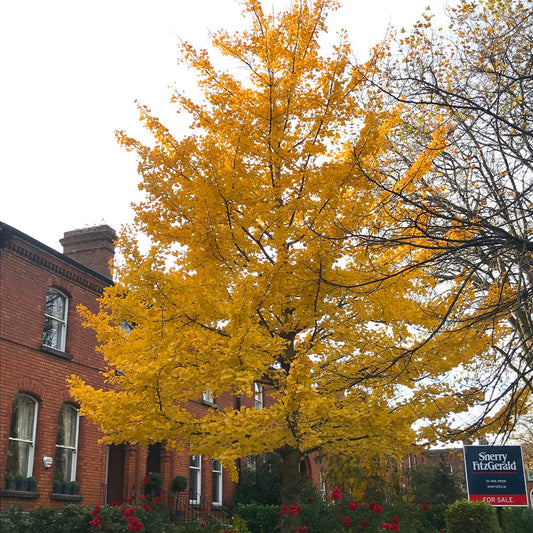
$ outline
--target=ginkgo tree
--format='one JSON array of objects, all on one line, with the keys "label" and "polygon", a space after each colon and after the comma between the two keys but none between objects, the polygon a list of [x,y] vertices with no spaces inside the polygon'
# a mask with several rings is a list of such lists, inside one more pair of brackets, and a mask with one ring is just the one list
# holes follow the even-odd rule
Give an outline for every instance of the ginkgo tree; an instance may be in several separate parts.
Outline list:
[{"label": "ginkgo tree", "polygon": [[[83,313],[88,325],[96,331],[108,368],[108,388],[98,391],[74,376],[70,380],[72,396],[81,404],[81,413],[99,425],[109,442],[163,442],[168,446],[190,445],[191,452],[217,458],[234,474],[236,458],[276,450],[282,457],[282,500],[291,504],[297,497],[300,460],[313,451],[325,457],[367,456],[386,449],[391,457],[402,455],[418,438],[433,439],[446,427],[446,413],[466,410],[478,397],[455,389],[449,371],[481,354],[490,359],[490,334],[472,329],[435,331],[450,300],[423,266],[398,272],[398,266],[410,264],[410,249],[369,248],[360,237],[397,222],[380,189],[364,176],[386,162],[391,149],[389,136],[399,125],[400,109],[384,109],[381,100],[365,90],[371,64],[353,68],[346,36],[341,34],[337,43],[324,53],[319,42],[326,33],[326,15],[339,6],[335,0],[297,1],[287,10],[271,16],[264,13],[259,0],[247,0],[242,5],[249,28],[233,36],[222,31],[213,35],[213,47],[245,69],[216,69],[208,53],[183,43],[181,59],[197,72],[203,99],[197,103],[179,92],[174,97],[179,110],[193,117],[189,135],[177,138],[146,107],[139,105],[142,120],[154,138],[148,146],[120,132],[120,143],[137,154],[145,200],[137,205],[134,225],[122,231],[118,244],[121,257],[115,268],[116,283],[105,291],[98,314]],[[262,382],[274,401],[263,409],[209,409],[204,416],[192,416],[187,405],[208,390],[214,397],[226,393],[252,396],[256,381]],[[432,169],[432,159],[445,147],[446,127],[436,127],[429,144],[405,171],[405,182]],[[410,349],[428,331],[433,332],[415,352]]]}]

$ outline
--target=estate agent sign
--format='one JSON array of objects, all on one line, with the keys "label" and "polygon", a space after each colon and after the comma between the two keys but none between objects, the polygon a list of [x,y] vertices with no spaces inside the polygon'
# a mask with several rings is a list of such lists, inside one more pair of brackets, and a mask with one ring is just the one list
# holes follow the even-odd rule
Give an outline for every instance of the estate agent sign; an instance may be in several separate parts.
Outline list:
[{"label": "estate agent sign", "polygon": [[470,501],[483,501],[495,506],[528,506],[526,485],[521,446],[464,446],[464,455],[468,495]]}]

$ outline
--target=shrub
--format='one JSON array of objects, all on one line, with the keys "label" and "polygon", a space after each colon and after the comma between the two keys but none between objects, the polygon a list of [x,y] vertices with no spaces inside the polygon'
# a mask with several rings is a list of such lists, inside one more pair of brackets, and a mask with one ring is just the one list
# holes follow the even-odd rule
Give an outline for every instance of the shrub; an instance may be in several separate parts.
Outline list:
[{"label": "shrub", "polygon": [[60,512],[54,509],[41,507],[33,511],[29,514],[29,518],[32,530],[33,531],[41,533],[56,533],[63,530],[59,518]]},{"label": "shrub", "polygon": [[389,506],[388,512],[400,516],[402,525],[402,531],[407,531],[411,533],[439,533],[444,531],[445,519],[444,517],[448,504],[430,504],[419,500],[408,504],[404,504],[393,506]]},{"label": "shrub", "polygon": [[181,492],[186,491],[188,482],[187,483],[187,478],[183,476],[176,476],[172,481],[171,486],[171,490],[174,492]]},{"label": "shrub", "polygon": [[458,501],[449,506],[445,514],[446,529],[447,533],[501,533],[501,529],[498,523],[496,512],[494,508],[489,504],[485,502]]},{"label": "shrub", "polygon": [[279,505],[266,505],[253,502],[255,503],[243,504],[237,504],[234,509],[235,514],[239,515],[245,521],[248,528],[251,533],[271,533],[277,530],[277,527],[280,516],[279,515]]},{"label": "shrub", "polygon": [[514,508],[503,508],[503,533],[533,533],[533,509],[525,507],[518,507]]},{"label": "shrub", "polygon": [[[170,531],[173,533],[250,533],[246,526],[245,522],[237,516],[232,518],[231,523],[221,524],[215,521],[210,521],[198,523],[177,525],[175,523]],[[156,532],[148,531],[145,533],[161,533],[158,531]]]},{"label": "shrub", "polygon": [[154,497],[161,495],[162,481],[162,475],[157,472],[149,472],[145,478],[144,482],[145,488],[145,493],[147,496]]},{"label": "shrub", "polygon": [[88,508],[74,504],[70,504],[64,506],[57,514],[57,524],[63,529],[59,529],[56,531],[62,531],[70,533],[88,533],[90,530],[89,522],[92,517]]},{"label": "shrub", "polygon": [[423,499],[430,504],[434,504],[443,503],[450,504],[466,498],[466,492],[463,480],[465,478],[449,472],[446,464],[442,462],[437,465],[423,464],[408,471],[408,479],[411,491],[415,498]]},{"label": "shrub", "polygon": [[281,478],[281,457],[276,452],[270,452],[262,456],[258,456],[253,459],[255,462],[255,469],[246,469],[241,473],[235,496],[235,503],[248,504],[254,502],[265,504],[281,504],[281,498],[280,482]]},{"label": "shrub", "polygon": [[87,508],[71,504],[73,505],[67,505],[60,509],[40,508],[28,512],[24,512],[19,509],[14,507],[0,515],[0,532],[6,533],[90,533],[89,521],[91,517]]},{"label": "shrub", "polygon": [[22,512],[20,508],[12,507],[10,509],[0,514],[0,531],[3,533],[32,533],[32,529],[28,513]]}]

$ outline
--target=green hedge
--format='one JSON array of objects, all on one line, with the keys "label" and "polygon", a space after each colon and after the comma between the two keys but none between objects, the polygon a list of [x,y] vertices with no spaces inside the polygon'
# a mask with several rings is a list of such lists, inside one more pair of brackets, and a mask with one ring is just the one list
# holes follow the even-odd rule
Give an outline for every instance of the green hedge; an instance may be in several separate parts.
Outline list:
[{"label": "green hedge", "polygon": [[257,503],[244,504],[237,504],[234,508],[233,513],[239,516],[245,521],[247,526],[251,533],[271,533],[276,531],[280,516],[279,515],[280,507],[277,505],[266,505]]},{"label": "green hedge", "polygon": [[525,507],[520,507],[516,508],[503,508],[503,533],[533,533],[533,509]]},{"label": "green hedge", "polygon": [[[309,499],[301,504],[300,521],[308,526],[308,533],[330,533],[345,532],[346,528],[339,519],[339,515],[352,518],[352,528],[357,532],[359,518],[370,515],[374,518],[365,533],[382,531],[380,521],[391,522],[394,517],[398,517],[401,533],[440,533],[446,525],[446,533],[498,533],[502,532],[497,522],[495,509],[486,504],[461,501],[449,506],[443,505],[429,505],[419,502],[397,505],[384,505],[379,515],[369,514],[368,505],[360,504],[356,511],[349,510],[350,500],[343,498],[329,506],[319,499]],[[95,514],[95,509],[74,505],[67,505],[60,509],[41,508],[27,513],[15,508],[0,513],[0,533],[95,533],[89,523],[96,516],[102,516],[100,533],[129,533],[119,506],[100,506]],[[231,524],[221,525],[214,523],[190,525],[171,524],[164,513],[139,509],[136,514],[144,523],[143,533],[221,533],[226,529],[234,533],[271,533],[277,530],[280,518],[280,506],[252,503],[236,505],[233,510],[234,517]],[[528,508],[503,508],[503,533],[533,533],[533,510]]]},{"label": "green hedge", "polygon": [[458,501],[448,507],[445,515],[446,529],[446,533],[501,533],[501,529],[498,523],[496,511],[489,503],[482,502]]},{"label": "green hedge", "polygon": [[87,533],[92,532],[89,523],[91,517],[90,510],[85,507],[74,505],[66,505],[60,510],[46,508],[42,508],[29,512],[23,512],[19,509],[15,507],[0,514],[0,532],[5,533]]}]

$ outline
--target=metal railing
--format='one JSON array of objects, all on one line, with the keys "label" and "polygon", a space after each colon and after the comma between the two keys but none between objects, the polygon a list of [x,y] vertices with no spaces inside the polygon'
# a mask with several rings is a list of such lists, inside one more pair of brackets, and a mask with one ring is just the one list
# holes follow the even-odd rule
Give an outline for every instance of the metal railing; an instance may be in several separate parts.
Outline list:
[{"label": "metal railing", "polygon": [[186,523],[215,521],[221,524],[229,520],[229,516],[222,506],[215,505],[200,494],[188,492],[175,492],[168,490],[165,493],[165,505],[172,521]]}]

